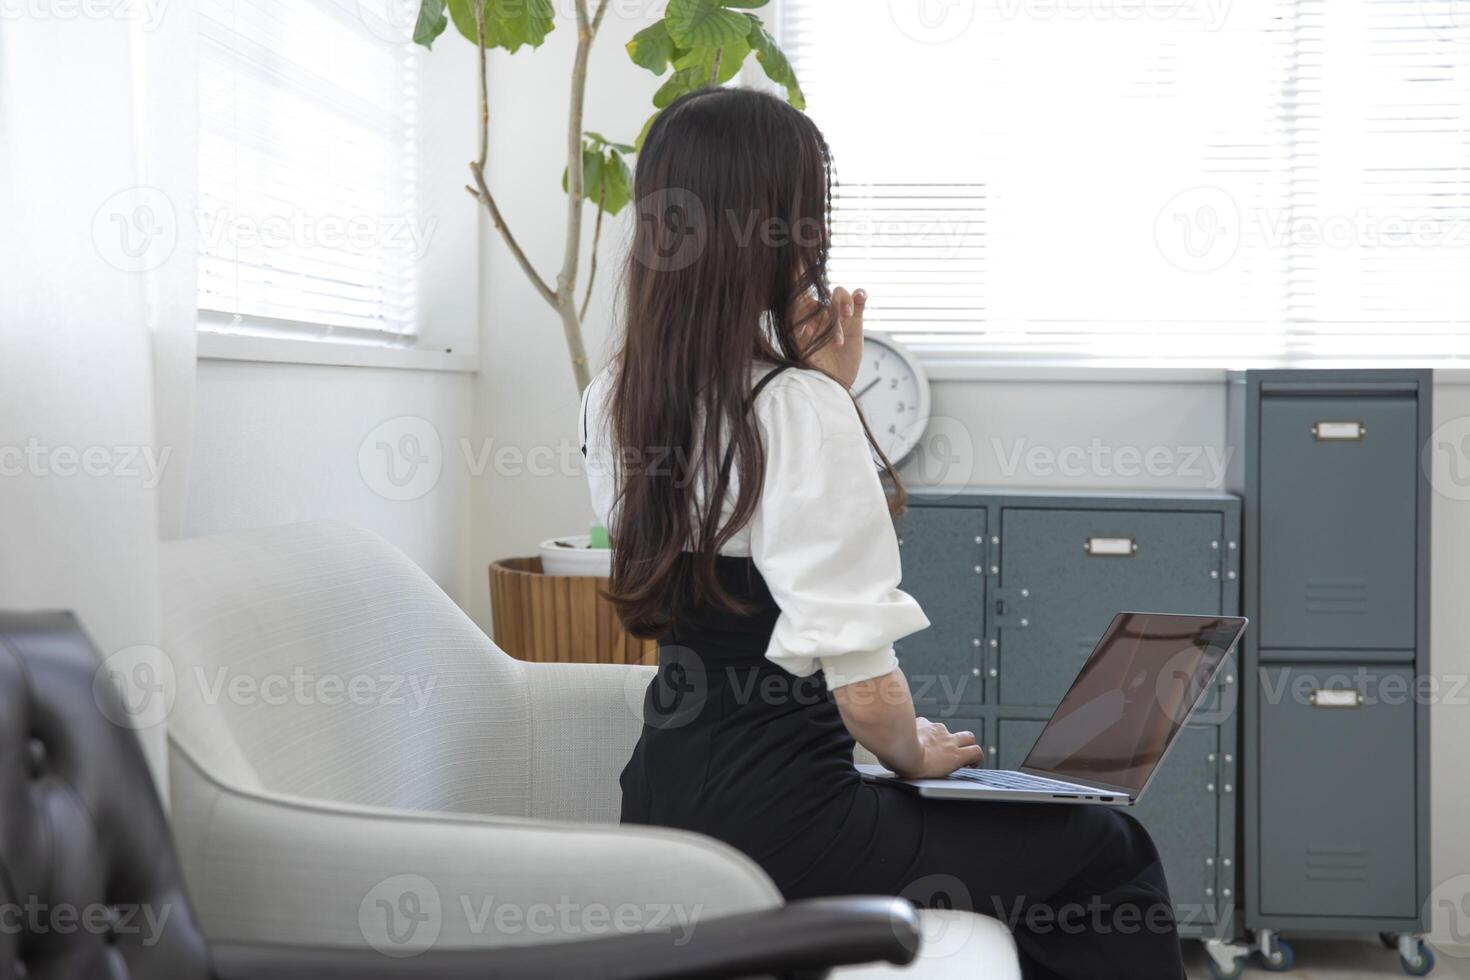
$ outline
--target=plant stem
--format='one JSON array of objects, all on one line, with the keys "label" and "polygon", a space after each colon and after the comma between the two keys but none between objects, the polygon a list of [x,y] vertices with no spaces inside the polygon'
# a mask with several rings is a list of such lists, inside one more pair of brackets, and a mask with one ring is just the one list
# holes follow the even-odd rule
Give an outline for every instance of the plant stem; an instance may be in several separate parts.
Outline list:
[{"label": "plant stem", "polygon": [[554,307],[557,300],[553,291],[537,272],[505,221],[493,196],[490,192],[484,173],[488,158],[489,106],[488,93],[488,73],[483,4],[475,4],[479,61],[478,65],[480,104],[479,133],[479,157],[469,165],[477,187],[466,189],[485,205],[496,229],[505,241],[512,254],[539,294]]},{"label": "plant stem", "polygon": [[718,85],[718,81],[723,53],[723,48],[719,47],[715,51],[709,85]]},{"label": "plant stem", "polygon": [[598,267],[598,246],[603,223],[604,213],[603,207],[606,191],[606,177],[605,167],[599,182],[596,216],[591,248],[588,279],[586,290],[579,315],[580,320],[585,321],[591,300]]},{"label": "plant stem", "polygon": [[[566,237],[562,268],[557,280],[556,303],[561,315],[573,369],[580,393],[591,383],[590,370],[576,304],[576,291],[582,245],[582,226],[585,187],[582,160],[582,138],[586,87],[590,49],[595,33],[586,0],[576,0],[577,44],[572,73],[567,137],[568,181],[567,194]],[[606,5],[599,4],[599,15]]]}]

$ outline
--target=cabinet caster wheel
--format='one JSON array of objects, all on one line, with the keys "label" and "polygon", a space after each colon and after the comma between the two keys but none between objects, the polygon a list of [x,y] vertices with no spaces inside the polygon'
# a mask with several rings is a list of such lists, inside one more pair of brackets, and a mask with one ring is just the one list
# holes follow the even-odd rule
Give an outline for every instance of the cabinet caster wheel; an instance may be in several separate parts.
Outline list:
[{"label": "cabinet caster wheel", "polygon": [[1285,972],[1291,970],[1294,965],[1294,951],[1288,943],[1278,938],[1273,944],[1272,951],[1269,955],[1262,953],[1262,962],[1265,969],[1271,972]]},{"label": "cabinet caster wheel", "polygon": [[1422,940],[1418,940],[1417,945],[1417,952],[1411,956],[1400,955],[1400,962],[1406,974],[1418,977],[1427,976],[1433,969],[1435,965],[1435,958],[1432,948]]},{"label": "cabinet caster wheel", "polygon": [[1245,960],[1245,956],[1234,958],[1229,969],[1225,969],[1212,959],[1208,963],[1212,980],[1237,980],[1243,975]]}]

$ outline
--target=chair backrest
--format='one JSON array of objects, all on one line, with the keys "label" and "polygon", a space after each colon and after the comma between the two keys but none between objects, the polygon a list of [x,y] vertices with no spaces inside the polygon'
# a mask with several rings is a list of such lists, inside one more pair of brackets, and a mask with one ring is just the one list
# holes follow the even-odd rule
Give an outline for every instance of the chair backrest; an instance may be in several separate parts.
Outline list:
[{"label": "chair backrest", "polygon": [[525,816],[529,797],[529,719],[522,666],[496,647],[419,567],[380,537],[342,524],[325,521],[171,542],[162,549],[163,650],[174,668],[177,696],[168,721],[171,739],[213,777],[238,786],[335,801],[413,809]]},{"label": "chair backrest", "polygon": [[73,616],[65,613],[0,613],[0,977],[207,979],[211,975],[207,949],[186,896],[165,817],[135,732],[119,724],[128,720],[116,687],[99,675],[100,659]]}]

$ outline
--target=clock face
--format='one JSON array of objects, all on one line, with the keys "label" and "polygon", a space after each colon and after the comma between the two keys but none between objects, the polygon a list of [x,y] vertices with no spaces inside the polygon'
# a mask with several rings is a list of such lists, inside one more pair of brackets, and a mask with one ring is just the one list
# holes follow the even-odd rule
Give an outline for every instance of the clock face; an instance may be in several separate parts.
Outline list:
[{"label": "clock face", "polygon": [[869,333],[865,335],[863,363],[853,392],[861,406],[876,442],[895,466],[914,449],[921,440],[930,409],[930,395],[928,379],[914,356],[885,335]]}]

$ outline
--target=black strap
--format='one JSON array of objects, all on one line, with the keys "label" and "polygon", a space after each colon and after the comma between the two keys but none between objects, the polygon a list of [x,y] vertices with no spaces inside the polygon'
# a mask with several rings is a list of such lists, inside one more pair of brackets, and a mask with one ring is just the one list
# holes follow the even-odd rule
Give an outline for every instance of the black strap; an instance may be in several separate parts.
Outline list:
[{"label": "black strap", "polygon": [[[751,409],[761,392],[779,375],[789,369],[790,365],[779,365],[762,377],[753,388],[746,406],[747,412]],[[728,486],[728,482],[733,463],[735,444],[733,440],[726,450],[719,475],[718,486],[723,488]]]},{"label": "black strap", "polygon": [[[584,395],[581,429],[581,453],[585,459],[588,454],[589,429],[588,415],[591,398],[591,386]],[[747,407],[752,406],[756,399],[769,383],[791,366],[789,365],[779,365],[762,377],[753,388]],[[733,444],[728,449],[721,469],[720,482],[723,486],[727,482],[730,469],[733,463]]]},{"label": "black strap", "polygon": [[587,390],[584,394],[581,433],[581,452],[584,458],[587,458],[589,437],[588,430],[588,412],[592,394],[592,389],[590,384]]}]

